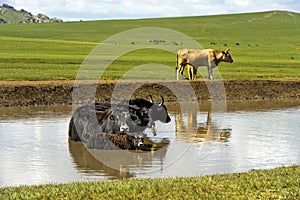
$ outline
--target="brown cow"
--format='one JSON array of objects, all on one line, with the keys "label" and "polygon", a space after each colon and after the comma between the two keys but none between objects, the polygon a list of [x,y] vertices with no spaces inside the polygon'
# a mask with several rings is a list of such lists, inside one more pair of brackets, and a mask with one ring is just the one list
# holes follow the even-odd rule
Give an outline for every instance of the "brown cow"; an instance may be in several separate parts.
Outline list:
[{"label": "brown cow", "polygon": [[232,63],[233,61],[230,54],[228,49],[225,51],[220,51],[212,49],[202,49],[204,50],[196,49],[181,49],[183,50],[178,50],[177,55],[177,80],[179,80],[179,74],[183,75],[184,68],[188,65],[188,72],[189,78],[190,80],[194,80],[196,76],[197,68],[200,66],[205,66],[209,69],[208,70],[209,79],[213,79],[212,74],[212,69],[216,67],[221,62],[228,62]]}]

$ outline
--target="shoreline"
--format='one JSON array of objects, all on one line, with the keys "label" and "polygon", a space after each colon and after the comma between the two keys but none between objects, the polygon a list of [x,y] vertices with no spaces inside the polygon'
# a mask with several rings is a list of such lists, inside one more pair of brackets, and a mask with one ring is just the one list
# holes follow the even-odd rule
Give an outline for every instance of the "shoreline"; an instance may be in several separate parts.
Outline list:
[{"label": "shoreline", "polygon": [[[77,98],[72,100],[72,94],[74,89],[78,88],[78,83],[74,86],[75,80],[69,81],[0,81],[0,107],[25,106],[50,105],[70,105],[73,103],[87,103],[94,100],[99,101],[110,101],[112,96],[116,97],[115,93],[113,94],[116,84],[122,93],[116,96],[123,98],[130,94],[129,98],[138,98],[136,97],[148,98],[150,94],[154,97],[154,100],[159,101],[162,94],[166,102],[175,102],[179,99],[188,101],[193,100],[209,101],[212,99],[222,98],[224,101],[224,95],[216,93],[212,94],[207,87],[216,91],[220,90],[222,92],[225,88],[226,100],[249,100],[253,101],[258,100],[291,100],[300,99],[300,81],[285,81],[263,80],[240,80],[208,81],[206,82],[202,80],[190,81],[145,81],[141,82],[110,80],[102,80],[96,84],[91,81],[80,83],[80,94]],[[188,99],[187,86],[192,88],[195,93],[195,99]],[[95,90],[97,87],[95,99],[85,100],[89,92]]]}]

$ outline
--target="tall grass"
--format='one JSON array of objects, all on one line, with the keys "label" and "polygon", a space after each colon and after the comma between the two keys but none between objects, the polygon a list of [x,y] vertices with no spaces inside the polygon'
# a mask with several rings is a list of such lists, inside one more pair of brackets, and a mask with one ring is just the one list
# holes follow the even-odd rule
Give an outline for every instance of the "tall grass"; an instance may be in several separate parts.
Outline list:
[{"label": "tall grass", "polygon": [[[10,24],[0,25],[0,80],[46,80],[75,79],[80,65],[93,48],[99,43],[113,35],[132,28],[145,27],[160,27],[169,28],[183,33],[193,38],[205,48],[225,49],[230,48],[234,60],[233,64],[221,63],[218,68],[223,78],[228,79],[267,79],[300,80],[300,28],[300,14],[280,11],[272,11],[259,13],[191,17],[131,20],[112,20],[39,24]],[[152,49],[136,51],[125,55],[118,59],[104,75],[111,78],[118,78],[131,68],[141,64],[152,62],[161,63],[175,68],[176,56],[168,52],[164,52]],[[178,45],[178,50],[189,46]],[[160,38],[148,38],[150,40]],[[211,42],[217,43],[212,46]]]}]

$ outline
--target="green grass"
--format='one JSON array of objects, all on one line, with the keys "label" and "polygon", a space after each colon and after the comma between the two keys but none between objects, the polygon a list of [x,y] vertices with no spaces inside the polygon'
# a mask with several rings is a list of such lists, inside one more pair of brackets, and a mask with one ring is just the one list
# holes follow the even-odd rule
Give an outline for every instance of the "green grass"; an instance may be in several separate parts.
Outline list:
[{"label": "green grass", "polygon": [[[167,28],[181,32],[191,37],[198,42],[205,48],[225,49],[230,48],[234,60],[232,64],[222,62],[218,68],[224,79],[261,79],[284,80],[300,80],[300,28],[300,14],[280,11],[271,11],[259,13],[191,17],[131,20],[110,20],[79,22],[73,22],[38,24],[8,24],[0,25],[0,80],[50,80],[75,79],[82,62],[87,56],[99,43],[116,34],[133,28],[144,27],[160,27]],[[142,49],[126,54],[115,61],[105,73],[106,77],[117,79],[130,69],[138,65],[155,62],[167,65],[175,69],[176,56],[172,53],[153,49]],[[188,48],[188,46],[180,45],[175,48]],[[211,45],[212,40],[217,45]],[[148,38],[152,40],[161,38]]]},{"label": "green grass", "polygon": [[268,170],[254,170],[247,173],[238,173],[223,175],[217,175],[200,177],[182,178],[148,179],[129,179],[100,182],[89,182],[81,183],[79,182],[67,184],[52,184],[33,186],[27,186],[0,188],[0,198],[3,199],[300,199],[300,166],[292,166],[290,167],[284,167]]}]

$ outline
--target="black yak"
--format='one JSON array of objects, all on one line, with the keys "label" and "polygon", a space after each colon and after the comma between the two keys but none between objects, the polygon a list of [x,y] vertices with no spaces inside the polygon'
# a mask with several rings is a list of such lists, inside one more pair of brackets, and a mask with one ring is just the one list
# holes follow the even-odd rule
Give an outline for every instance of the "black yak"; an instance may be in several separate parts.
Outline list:
[{"label": "black yak", "polygon": [[171,121],[166,108],[163,97],[160,103],[153,103],[151,95],[151,101],[140,98],[135,99],[127,101],[128,102],[124,101],[119,104],[99,103],[84,105],[76,109],[71,118],[69,125],[69,139],[76,141],[81,141],[86,142],[86,138],[91,134],[94,134],[99,132],[106,133],[115,133],[122,132],[139,133],[143,132],[146,128],[150,128],[154,129],[155,124],[154,122],[158,120],[164,123],[167,123]]}]

